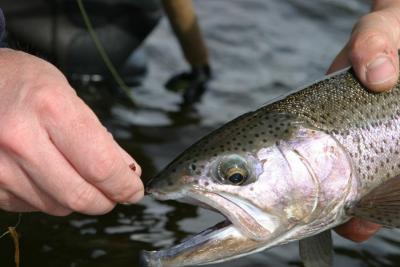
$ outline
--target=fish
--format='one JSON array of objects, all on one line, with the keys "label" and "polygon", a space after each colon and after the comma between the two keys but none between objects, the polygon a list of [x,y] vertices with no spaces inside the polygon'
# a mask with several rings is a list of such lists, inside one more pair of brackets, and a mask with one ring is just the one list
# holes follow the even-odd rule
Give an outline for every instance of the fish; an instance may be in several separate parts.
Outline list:
[{"label": "fish", "polygon": [[351,68],[347,68],[304,87],[293,91],[231,121],[204,137],[187,149],[146,185],[146,191],[158,200],[175,200],[210,209],[223,215],[225,220],[168,248],[157,251],[142,251],[141,266],[173,267],[213,264],[241,257],[293,241],[299,241],[300,257],[306,267],[327,267],[333,264],[333,249],[331,229],[355,217],[381,224],[387,227],[400,227],[400,84],[396,85],[391,91],[380,93],[369,92],[360,82]]}]

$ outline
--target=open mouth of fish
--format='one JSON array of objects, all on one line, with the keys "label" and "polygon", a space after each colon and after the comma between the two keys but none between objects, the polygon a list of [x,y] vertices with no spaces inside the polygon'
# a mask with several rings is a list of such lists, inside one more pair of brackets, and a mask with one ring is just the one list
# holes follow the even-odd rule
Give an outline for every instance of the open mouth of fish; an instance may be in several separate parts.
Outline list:
[{"label": "open mouth of fish", "polygon": [[248,202],[236,196],[221,192],[216,193],[199,190],[189,190],[182,192],[167,193],[157,192],[151,192],[157,199],[164,200],[174,200],[198,206],[215,211],[223,215],[226,219],[219,223],[187,238],[178,244],[168,248],[157,251],[142,251],[141,258],[141,264],[146,267],[173,266],[201,265],[220,262],[246,255],[263,249],[268,242],[274,239],[279,223],[277,216],[273,216],[260,209]]},{"label": "open mouth of fish", "polygon": [[256,207],[247,201],[231,195],[227,193],[218,192],[220,193],[190,190],[184,194],[165,195],[156,193],[155,196],[160,199],[172,199],[204,208],[217,212],[224,216],[227,220],[222,221],[198,234],[195,236],[207,236],[211,238],[212,234],[217,234],[224,229],[231,228],[235,228],[244,236],[256,241],[268,239],[278,226],[278,218]]}]

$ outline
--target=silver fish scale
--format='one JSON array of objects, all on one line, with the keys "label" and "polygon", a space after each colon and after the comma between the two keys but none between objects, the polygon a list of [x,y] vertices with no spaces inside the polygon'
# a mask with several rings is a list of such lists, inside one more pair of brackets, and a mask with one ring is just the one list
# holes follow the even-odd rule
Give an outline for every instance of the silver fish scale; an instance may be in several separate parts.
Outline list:
[{"label": "silver fish scale", "polygon": [[398,84],[392,91],[383,93],[371,93],[361,86],[351,70],[321,81],[268,106],[263,107],[264,112],[280,112],[292,114],[306,120],[315,127],[332,135],[344,146],[352,160],[354,172],[361,183],[361,196],[364,195],[376,186],[387,180],[400,174],[400,90]]}]

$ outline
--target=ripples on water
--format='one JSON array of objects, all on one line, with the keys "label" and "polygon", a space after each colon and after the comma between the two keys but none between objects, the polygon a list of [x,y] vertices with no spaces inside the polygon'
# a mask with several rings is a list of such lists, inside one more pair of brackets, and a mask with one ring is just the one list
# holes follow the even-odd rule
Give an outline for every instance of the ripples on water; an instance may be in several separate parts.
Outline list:
[{"label": "ripples on water", "polygon": [[[166,22],[162,22],[146,42],[144,48],[149,64],[149,74],[143,86],[134,90],[135,97],[142,106],[140,110],[132,111],[128,102],[111,95],[105,88],[82,88],[79,93],[95,110],[102,120],[119,141],[143,166],[145,177],[150,177],[194,141],[216,127],[244,112],[257,107],[280,94],[321,77],[336,54],[344,44],[355,20],[369,9],[366,2],[342,0],[306,1],[289,0],[285,1],[245,0],[204,0],[196,2],[197,10],[210,50],[215,79],[196,112],[180,110],[178,96],[163,89],[163,83],[174,73],[186,69],[175,41]],[[220,219],[219,215],[182,204],[167,202],[160,203],[147,198],[139,206],[120,206],[106,216],[92,217],[75,214],[65,218],[57,218],[39,214],[23,215],[20,229],[23,266],[67,266],[71,267],[96,266],[137,266],[138,253],[142,249],[158,249],[172,244],[193,233],[212,225]],[[360,246],[335,236],[335,266],[400,266],[398,230],[384,231]],[[300,266],[296,242],[227,263],[214,266],[227,267],[262,266]],[[3,238],[0,242],[0,266],[12,266],[12,242]],[[13,223],[16,219],[15,215],[0,213],[2,228]]]}]

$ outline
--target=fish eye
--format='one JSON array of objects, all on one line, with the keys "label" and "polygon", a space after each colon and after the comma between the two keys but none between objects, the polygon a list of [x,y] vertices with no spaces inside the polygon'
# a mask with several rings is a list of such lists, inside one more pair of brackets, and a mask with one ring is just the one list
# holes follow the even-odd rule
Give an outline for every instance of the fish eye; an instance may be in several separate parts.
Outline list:
[{"label": "fish eye", "polygon": [[233,184],[236,185],[240,185],[246,181],[247,177],[247,173],[245,173],[245,171],[241,169],[236,169],[235,167],[235,170],[230,170],[228,175],[227,176],[227,180]]},{"label": "fish eye", "polygon": [[233,155],[222,159],[218,166],[218,177],[220,181],[234,185],[242,185],[247,181],[249,177],[249,173],[246,160],[241,157],[236,155]]}]

